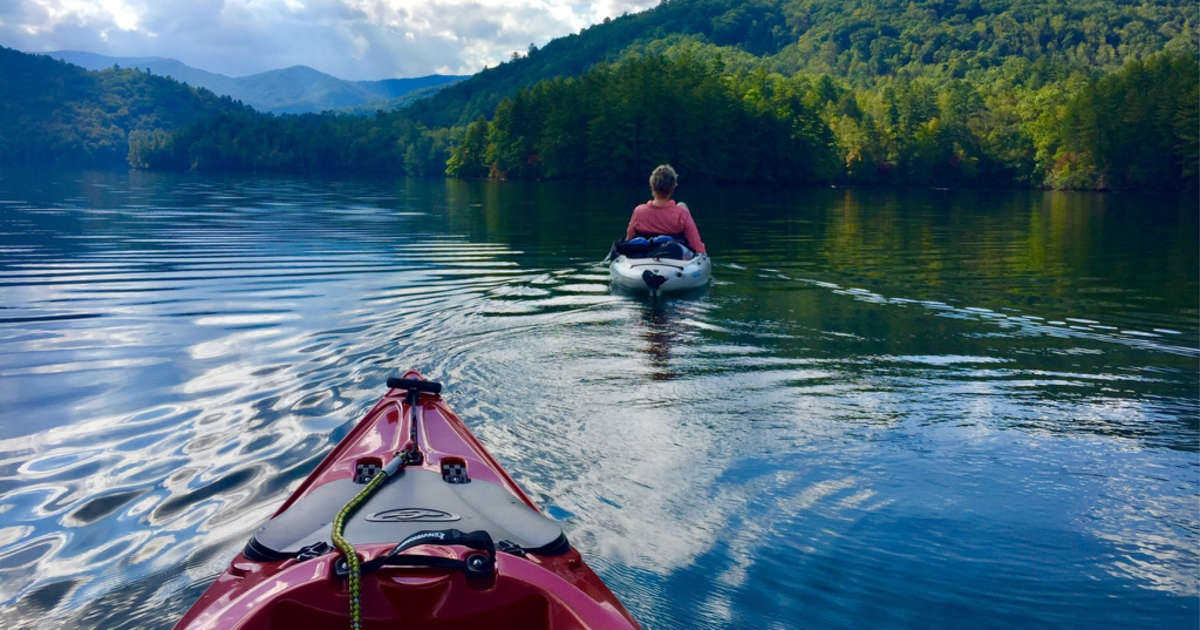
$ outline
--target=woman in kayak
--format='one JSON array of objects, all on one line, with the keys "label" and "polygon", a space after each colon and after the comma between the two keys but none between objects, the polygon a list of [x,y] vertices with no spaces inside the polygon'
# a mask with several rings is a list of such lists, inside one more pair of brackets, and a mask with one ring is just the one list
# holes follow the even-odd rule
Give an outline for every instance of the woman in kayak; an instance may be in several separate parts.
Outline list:
[{"label": "woman in kayak", "polygon": [[662,235],[670,236],[697,253],[703,254],[707,251],[687,206],[670,199],[677,185],[677,173],[670,165],[664,164],[655,168],[651,174],[649,181],[653,199],[636,207],[632,214],[625,237],[627,241],[639,236],[649,239]]}]

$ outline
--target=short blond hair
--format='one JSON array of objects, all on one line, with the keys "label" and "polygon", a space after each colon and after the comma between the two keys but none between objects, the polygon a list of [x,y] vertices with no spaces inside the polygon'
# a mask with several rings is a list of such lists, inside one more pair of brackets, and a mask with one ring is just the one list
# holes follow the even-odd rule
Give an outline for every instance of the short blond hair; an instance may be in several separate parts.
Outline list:
[{"label": "short blond hair", "polygon": [[653,192],[665,195],[670,195],[675,189],[677,185],[677,172],[668,164],[663,164],[656,167],[652,172],[649,179],[650,186]]}]

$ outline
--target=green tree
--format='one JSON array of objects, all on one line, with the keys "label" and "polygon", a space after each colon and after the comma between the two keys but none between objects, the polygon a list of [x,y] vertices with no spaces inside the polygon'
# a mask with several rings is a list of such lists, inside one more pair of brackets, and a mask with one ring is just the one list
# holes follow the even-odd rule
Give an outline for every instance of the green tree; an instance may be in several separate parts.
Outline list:
[{"label": "green tree", "polygon": [[461,177],[482,177],[488,175],[488,166],[484,159],[487,152],[488,122],[481,117],[467,126],[458,142],[452,151],[445,170],[446,174]]}]

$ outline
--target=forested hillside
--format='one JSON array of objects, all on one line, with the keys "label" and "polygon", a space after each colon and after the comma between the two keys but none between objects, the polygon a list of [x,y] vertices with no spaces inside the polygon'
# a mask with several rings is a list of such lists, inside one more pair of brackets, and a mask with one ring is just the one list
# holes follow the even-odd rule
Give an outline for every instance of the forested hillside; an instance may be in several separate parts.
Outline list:
[{"label": "forested hillside", "polygon": [[[701,176],[727,180],[834,181],[852,184],[1038,186],[1081,188],[1196,188],[1197,80],[1195,6],[1180,2],[1121,3],[1098,0],[1077,2],[979,1],[736,2],[675,0],[650,11],[589,29],[576,38],[591,42],[608,28],[635,41],[614,58],[577,79],[557,79],[509,93],[483,121],[466,128],[449,163],[449,173],[518,177],[570,177],[639,172],[660,161],[697,165]],[[774,152],[805,154],[811,164],[838,164],[834,169],[740,169],[763,159],[757,143],[737,141],[755,136],[755,128],[741,126],[748,107],[759,117],[806,119],[815,113],[821,123],[787,135],[794,144]],[[636,80],[638,60],[656,56],[677,65],[648,80]],[[536,68],[540,50],[509,64],[508,76]],[[719,89],[734,106],[712,107],[696,92]],[[692,134],[732,133],[732,141],[693,144]],[[415,108],[418,115],[451,97],[449,92]],[[457,87],[462,91],[489,81],[486,72]],[[598,92],[594,87],[613,74],[626,78]],[[480,99],[460,101],[462,115],[471,115]],[[676,25],[665,38],[653,25]],[[644,142],[648,130],[668,142]],[[566,128],[569,143],[549,130]],[[693,72],[681,82],[679,62]],[[705,124],[695,126],[693,108],[700,111]],[[599,168],[611,154],[626,157]],[[453,102],[445,102],[441,112],[454,112]],[[649,39],[628,35],[635,31],[651,34]]]},{"label": "forested hillside", "polygon": [[492,112],[501,99],[546,78],[578,76],[597,63],[617,61],[629,47],[640,52],[665,52],[673,44],[686,43],[727,59],[747,61],[783,75],[830,74],[857,88],[873,87],[879,79],[924,77],[938,83],[954,79],[969,79],[976,83],[1007,78],[1035,86],[1079,73],[1089,76],[1113,71],[1126,63],[1169,48],[1195,52],[1198,11],[1191,0],[1160,0],[1141,2],[1101,0],[669,0],[648,11],[611,20],[555,40],[525,56],[486,70],[411,108],[414,119],[433,126],[461,125]]},{"label": "forested hillside", "polygon": [[[1176,0],[1044,2],[1029,0],[671,0],[645,12],[612,20],[559,39],[455,85],[400,112],[355,119],[337,115],[272,116],[225,108],[179,130],[172,123],[192,117],[186,107],[170,122],[105,127],[143,130],[130,135],[129,163],[146,168],[277,171],[357,171],[537,179],[554,178],[641,179],[652,165],[669,160],[690,176],[722,181],[819,182],[877,185],[1196,189],[1199,74],[1195,3]],[[133,75],[99,73],[87,79],[90,91],[107,81],[134,81]]]},{"label": "forested hillside", "polygon": [[111,70],[92,72],[43,56],[30,55],[0,46],[0,146],[0,165],[59,164],[98,166],[126,165],[129,133],[136,130],[173,130],[222,112],[251,111],[227,98],[220,98],[208,91],[190,88],[172,80],[133,70]]},{"label": "forested hillside", "polygon": [[481,119],[468,126],[449,161],[449,173],[472,176],[501,174],[514,178],[584,178],[600,175],[625,179],[642,179],[656,163],[670,162],[691,178],[736,181],[812,182],[832,179],[839,173],[833,134],[812,105],[813,87],[806,82],[780,80],[761,72],[725,77],[714,63],[687,56],[672,60],[653,56],[593,69],[578,79],[547,80],[500,103],[490,124]]},{"label": "forested hillside", "polygon": [[444,175],[453,132],[449,129],[428,130],[397,113],[380,113],[373,117],[334,114],[330,113],[274,116],[247,112],[239,112],[210,117],[179,131],[136,132],[130,135],[129,163],[134,167],[164,170],[275,172],[363,172],[420,175]]},{"label": "forested hillside", "polygon": [[45,56],[31,55],[0,47],[0,150],[0,165],[128,166],[174,170],[269,171],[311,172],[324,171],[368,171],[443,174],[450,144],[450,130],[428,131],[395,112],[372,117],[328,114],[274,116],[260,113],[229,98],[134,69],[86,70]]},{"label": "forested hillside", "polygon": [[637,178],[658,163],[670,162],[697,179],[804,183],[822,181],[879,185],[1021,185],[1069,188],[1178,188],[1196,185],[1199,67],[1192,57],[1162,53],[1071,91],[1052,83],[1040,89],[986,92],[962,79],[937,87],[930,79],[892,80],[874,90],[857,90],[826,75],[785,77],[762,68],[724,73],[720,64],[685,53],[672,59],[656,55],[596,68],[581,77],[542,82],[500,102],[491,121],[481,118],[465,128],[448,163],[449,174],[531,179],[601,177]]}]

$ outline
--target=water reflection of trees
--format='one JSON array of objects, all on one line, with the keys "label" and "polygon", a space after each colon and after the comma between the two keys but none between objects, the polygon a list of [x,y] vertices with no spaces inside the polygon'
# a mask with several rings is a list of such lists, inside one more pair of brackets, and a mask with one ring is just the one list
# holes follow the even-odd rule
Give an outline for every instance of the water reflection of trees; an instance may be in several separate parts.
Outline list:
[{"label": "water reflection of trees", "polygon": [[472,181],[445,179],[444,194],[437,201],[444,204],[448,232],[468,235],[473,241],[502,242],[515,249],[532,253],[603,258],[612,240],[621,238],[634,205],[645,201],[646,192],[639,186],[607,186],[585,184]]},{"label": "water reflection of trees", "polygon": [[[1000,195],[987,191],[887,192],[845,191],[842,198],[827,205],[813,228],[813,251],[825,276],[840,284],[889,285],[892,293],[915,299],[949,300],[968,305],[991,307],[1064,301],[1053,306],[1056,316],[1076,316],[1096,306],[1086,296],[1095,293],[1124,293],[1140,299],[1190,300],[1195,290],[1195,221],[1177,212],[1181,205],[1165,198],[1157,205],[1144,198],[1135,199],[1091,194],[1055,192],[1011,192]],[[1146,295],[1145,277],[1163,276],[1159,296]],[[1182,256],[1164,256],[1166,251],[1187,253]]]}]

